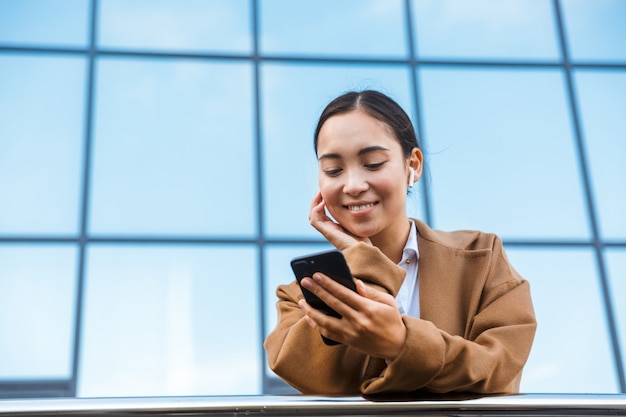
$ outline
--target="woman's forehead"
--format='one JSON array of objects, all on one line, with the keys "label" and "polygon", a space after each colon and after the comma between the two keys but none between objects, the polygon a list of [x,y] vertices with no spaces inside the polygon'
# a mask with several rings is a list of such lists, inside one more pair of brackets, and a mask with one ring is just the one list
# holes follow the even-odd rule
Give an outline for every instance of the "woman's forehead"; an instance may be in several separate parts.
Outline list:
[{"label": "woman's forehead", "polygon": [[342,152],[357,153],[361,151],[365,148],[369,148],[377,146],[391,150],[402,149],[390,128],[386,124],[364,112],[358,110],[333,116],[328,119],[320,129],[317,146],[318,155],[321,156],[325,153],[329,152],[333,153]]}]

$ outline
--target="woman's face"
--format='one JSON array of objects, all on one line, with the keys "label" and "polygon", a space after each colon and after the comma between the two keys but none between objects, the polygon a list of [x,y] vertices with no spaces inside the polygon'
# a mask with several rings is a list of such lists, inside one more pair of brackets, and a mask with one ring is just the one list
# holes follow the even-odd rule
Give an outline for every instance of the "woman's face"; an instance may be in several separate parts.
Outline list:
[{"label": "woman's face", "polygon": [[[405,207],[407,188],[409,177],[409,163],[416,169],[414,157],[405,158],[400,144],[388,126],[364,112],[358,110],[333,116],[326,121],[319,132],[317,150],[319,162],[319,187],[327,209],[334,219],[352,234],[361,237],[368,237],[373,241],[379,238],[395,238],[395,232],[400,236],[406,234],[408,222]],[[416,174],[416,180],[421,172],[421,153]],[[415,149],[412,155],[420,152]]]}]

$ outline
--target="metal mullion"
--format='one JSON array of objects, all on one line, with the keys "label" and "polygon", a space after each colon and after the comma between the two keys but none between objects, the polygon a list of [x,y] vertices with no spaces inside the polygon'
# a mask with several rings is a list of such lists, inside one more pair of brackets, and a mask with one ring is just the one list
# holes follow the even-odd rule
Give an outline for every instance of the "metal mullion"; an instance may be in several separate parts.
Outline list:
[{"label": "metal mullion", "polygon": [[26,379],[24,380],[0,380],[0,399],[33,398],[56,397],[67,397],[71,389],[72,381],[68,379],[38,379],[34,380]]},{"label": "metal mullion", "polygon": [[86,101],[84,136],[83,163],[82,181],[81,216],[80,223],[78,271],[75,308],[74,337],[74,342],[71,385],[70,389],[73,397],[77,395],[78,376],[81,354],[80,348],[84,295],[86,247],[88,243],[88,234],[87,230],[89,203],[91,170],[91,157],[94,99],[94,70],[96,55],[96,32],[98,5],[97,0],[91,0],[90,21],[90,34],[88,54],[87,94]]},{"label": "metal mullion", "polygon": [[565,75],[567,92],[574,131],[576,151],[578,155],[579,165],[583,181],[584,195],[587,205],[587,209],[592,232],[593,245],[599,273],[601,294],[603,298],[606,315],[617,374],[620,392],[626,393],[626,382],[614,310],[612,302],[604,258],[603,251],[604,246],[599,233],[597,213],[595,206],[589,169],[580,120],[572,73],[572,66],[569,60],[569,54],[562,15],[559,0],[553,0],[553,4],[562,56],[562,64]]},{"label": "metal mullion", "polygon": [[[418,140],[423,152],[426,153],[426,141],[423,132],[423,119],[421,109],[421,102],[419,78],[417,74],[418,66],[417,47],[414,43],[414,27],[413,16],[411,10],[411,0],[405,0],[405,19],[407,28],[406,33],[409,51],[409,62],[411,74],[412,90],[412,96],[415,109],[415,127]],[[427,179],[428,176],[423,171],[421,181],[420,181],[423,192],[423,197],[422,202],[424,205],[424,220],[427,224],[432,225],[432,201],[430,189]]]},{"label": "metal mullion", "polygon": [[256,241],[258,258],[257,267],[257,289],[259,314],[258,312],[260,342],[258,345],[259,349],[261,384],[261,390],[264,394],[270,380],[266,374],[266,362],[263,341],[266,331],[265,324],[266,320],[265,313],[265,250],[266,243],[264,233],[264,212],[263,207],[264,203],[263,194],[264,185],[263,180],[263,167],[261,113],[260,63],[259,42],[259,5],[257,0],[250,0],[251,10],[251,24],[253,45],[252,60],[254,76],[253,80],[254,134],[255,163],[256,209],[257,237]]}]

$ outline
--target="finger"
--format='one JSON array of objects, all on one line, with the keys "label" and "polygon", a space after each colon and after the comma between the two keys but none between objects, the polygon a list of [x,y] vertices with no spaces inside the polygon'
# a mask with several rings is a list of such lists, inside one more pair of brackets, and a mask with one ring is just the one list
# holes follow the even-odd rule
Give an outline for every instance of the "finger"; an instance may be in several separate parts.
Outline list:
[{"label": "finger", "polygon": [[317,272],[306,285],[312,286],[308,289],[316,295],[331,308],[341,315],[344,316],[352,313],[360,308],[362,299],[361,296],[354,291],[337,282],[323,273]]},{"label": "finger", "polygon": [[[342,316],[348,314],[349,307],[347,307],[345,303],[338,299],[332,291],[322,286],[330,283],[333,288],[332,283],[324,281],[333,281],[326,277],[321,277],[321,274],[314,274],[315,279],[309,278],[305,278],[301,280],[302,287],[315,295],[330,308],[338,313]],[[325,325],[322,322],[326,314],[312,308],[305,311],[319,324]],[[316,310],[313,314],[312,310]]]},{"label": "finger", "polygon": [[302,299],[298,301],[298,306],[300,307],[304,314],[304,318],[313,328],[317,328],[316,322],[310,317],[310,314],[315,314],[316,310],[312,307],[303,299]]},{"label": "finger", "polygon": [[362,296],[370,300],[378,302],[392,306],[396,306],[395,299],[391,295],[387,293],[368,286],[361,280],[357,278],[356,282],[357,292]]},{"label": "finger", "polygon": [[[304,288],[319,298],[328,305],[330,306],[330,303],[333,303],[336,298],[333,293],[325,287],[330,284],[325,280],[326,276],[320,273],[315,273],[311,279],[307,277],[302,279],[300,283],[302,286]],[[333,280],[328,279],[329,282]]]},{"label": "finger", "polygon": [[355,293],[352,289],[348,288],[341,283],[336,281],[325,274],[321,272],[315,272],[311,278],[315,284],[322,288],[336,297],[341,299],[343,301],[347,300],[353,297]]},{"label": "finger", "polygon": [[323,202],[323,198],[320,191],[317,191],[311,203],[311,208],[312,208],[318,205],[322,202]]},{"label": "finger", "polygon": [[314,330],[326,337],[337,340],[336,335],[334,339],[331,335],[341,334],[341,332],[336,330],[340,325],[340,319],[327,315],[312,307],[302,298],[298,303],[298,304],[305,314],[303,318]]},{"label": "finger", "polygon": [[320,212],[325,213],[323,209],[324,207],[324,201],[320,191],[318,191],[315,195],[311,202],[310,208],[310,212],[312,213],[319,214]]}]

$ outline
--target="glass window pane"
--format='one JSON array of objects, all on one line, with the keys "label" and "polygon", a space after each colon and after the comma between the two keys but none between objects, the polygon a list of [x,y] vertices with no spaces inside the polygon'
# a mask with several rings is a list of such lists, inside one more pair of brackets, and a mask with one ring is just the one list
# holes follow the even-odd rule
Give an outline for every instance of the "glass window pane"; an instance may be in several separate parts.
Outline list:
[{"label": "glass window pane", "polygon": [[538,325],[535,341],[522,378],[521,393],[618,393],[618,385],[604,308],[600,292],[600,283],[591,249],[534,249],[508,248],[507,252],[513,265],[530,283]]},{"label": "glass window pane", "polygon": [[89,0],[0,0],[0,43],[26,44],[85,47],[88,41]]},{"label": "glass window pane", "polygon": [[613,308],[616,316],[616,323],[620,346],[622,363],[626,362],[626,304],[624,301],[624,294],[626,294],[626,248],[606,249],[606,254],[607,272],[608,276]]},{"label": "glass window pane", "polygon": [[583,129],[585,146],[587,150],[593,189],[601,233],[604,238],[626,239],[626,174],[626,165],[624,161],[626,153],[626,78],[626,72],[576,70],[574,76],[580,112],[580,118]]},{"label": "glass window pane", "polygon": [[263,53],[273,54],[365,56],[392,57],[406,57],[408,53],[406,41],[403,1],[397,0],[319,0],[315,1],[265,0],[260,3],[260,46]]},{"label": "glass window pane", "polygon": [[[318,117],[327,103],[347,90],[378,89],[394,97],[410,116],[414,114],[410,91],[410,74],[409,69],[401,66],[336,66],[266,64],[261,67],[262,76],[263,146],[265,188],[264,193],[265,234],[274,237],[323,237],[311,227],[308,218],[311,201],[318,189],[317,174],[317,164],[313,147],[313,136]],[[408,213],[413,216],[421,217],[417,187],[415,194],[408,198]]]},{"label": "glass window pane", "polygon": [[497,1],[487,0],[413,0],[412,5],[414,24],[415,45],[420,58],[526,59],[559,59],[561,55],[558,47],[554,13],[551,0],[501,0]]},{"label": "glass window pane", "polygon": [[605,61],[626,60],[626,3],[622,0],[560,0],[564,23],[568,40],[569,53],[572,60],[600,60]]},{"label": "glass window pane", "polygon": [[74,333],[77,252],[75,246],[63,245],[21,244],[0,244],[0,380],[41,378],[48,379],[68,379],[72,377],[72,365]]},{"label": "glass window pane", "polygon": [[78,393],[80,397],[179,395],[253,395],[261,392],[260,328],[259,315],[257,250],[251,246],[224,247],[214,246],[127,246],[97,245],[89,248],[81,347],[82,351]]},{"label": "glass window pane", "polygon": [[160,49],[182,51],[202,51],[239,53],[248,53],[251,49],[251,33],[250,29],[251,15],[249,8],[250,1],[245,0],[105,0],[100,2],[99,46],[109,48]]},{"label": "glass window pane", "polygon": [[77,233],[79,222],[80,193],[82,166],[82,147],[84,130],[85,70],[85,61],[79,58],[0,55],[0,191],[0,234],[32,234]]},{"label": "glass window pane", "polygon": [[98,62],[97,96],[95,121],[90,232],[97,234],[252,235],[255,231],[256,219],[254,161],[253,155],[252,74],[250,65],[235,63],[202,63],[190,61],[132,60],[104,59]]},{"label": "glass window pane", "polygon": [[562,72],[553,70],[425,69],[420,71],[422,91],[425,136],[430,165],[429,170],[432,192],[433,215],[437,228],[450,229],[476,229],[496,232],[503,237],[522,238],[589,238],[589,231],[578,165],[574,150],[574,142],[566,100]]}]

